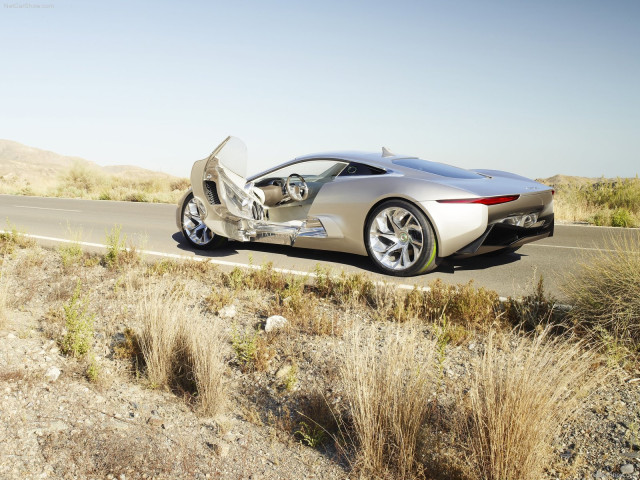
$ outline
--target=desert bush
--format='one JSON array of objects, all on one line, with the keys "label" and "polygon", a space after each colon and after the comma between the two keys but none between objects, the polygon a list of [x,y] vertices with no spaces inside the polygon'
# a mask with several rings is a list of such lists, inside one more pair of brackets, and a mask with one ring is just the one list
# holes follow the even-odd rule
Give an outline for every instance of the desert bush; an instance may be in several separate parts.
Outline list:
[{"label": "desert bush", "polygon": [[570,319],[578,330],[600,337],[602,332],[607,332],[612,338],[636,349],[640,342],[640,235],[631,234],[620,237],[609,237],[607,248],[591,252],[585,255],[577,272],[570,275],[563,289],[573,307],[569,314]]},{"label": "desert bush", "polygon": [[[100,172],[76,161],[70,168],[67,173],[63,175],[61,188],[70,189],[75,189],[81,192],[92,193],[94,189],[104,182],[104,177]],[[83,196],[81,193],[79,196]]]},{"label": "desert bush", "polygon": [[508,337],[501,343],[494,333],[488,336],[483,355],[476,360],[472,367],[473,377],[468,396],[468,414],[460,413],[455,417],[462,420],[463,442],[468,450],[467,460],[474,478],[489,480],[520,479],[539,479],[552,458],[551,444],[566,422],[580,411],[586,397],[600,384],[607,374],[595,353],[584,345],[558,337],[552,338],[545,331],[531,340],[521,336]]},{"label": "desert bush", "polygon": [[179,179],[172,181],[169,186],[170,190],[174,191],[176,190],[182,192],[187,190],[190,188],[191,184],[190,180],[186,178],[179,178]]},{"label": "desert bush", "polygon": [[92,345],[94,331],[93,331],[95,315],[88,313],[88,299],[85,297],[81,297],[81,285],[78,280],[74,293],[68,303],[63,306],[64,317],[66,333],[60,341],[60,346],[63,353],[78,358],[84,357],[90,350]]},{"label": "desert bush", "polygon": [[407,324],[382,336],[375,327],[364,327],[353,329],[346,334],[342,355],[342,364],[339,371],[346,398],[348,414],[351,418],[353,432],[345,431],[344,436],[352,436],[356,446],[355,467],[366,476],[392,476],[396,478],[408,478],[418,471],[418,449],[421,430],[429,409],[429,399],[435,388],[437,374],[434,368],[434,356],[435,346],[431,340],[426,339],[419,329]]},{"label": "desert bush", "polygon": [[586,183],[572,182],[554,185],[556,190],[554,210],[557,219],[573,221],[585,221],[596,225],[607,226],[630,227],[640,226],[640,178],[632,178],[611,180],[603,179],[595,183],[591,182]]}]

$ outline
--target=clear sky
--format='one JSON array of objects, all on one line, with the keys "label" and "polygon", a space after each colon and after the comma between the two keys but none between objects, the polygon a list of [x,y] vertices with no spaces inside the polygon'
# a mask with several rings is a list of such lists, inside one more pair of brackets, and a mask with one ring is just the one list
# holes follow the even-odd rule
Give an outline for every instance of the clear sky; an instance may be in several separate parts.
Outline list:
[{"label": "clear sky", "polygon": [[393,151],[470,168],[504,169],[535,178],[559,174],[591,176],[632,176],[640,172],[640,0],[588,0],[308,1],[236,0],[230,1],[4,0],[0,8],[0,137],[104,164],[132,164],[188,177],[193,160],[205,157],[228,133],[242,138],[248,146],[251,173],[299,155],[325,150],[346,149],[378,151],[383,144]]}]

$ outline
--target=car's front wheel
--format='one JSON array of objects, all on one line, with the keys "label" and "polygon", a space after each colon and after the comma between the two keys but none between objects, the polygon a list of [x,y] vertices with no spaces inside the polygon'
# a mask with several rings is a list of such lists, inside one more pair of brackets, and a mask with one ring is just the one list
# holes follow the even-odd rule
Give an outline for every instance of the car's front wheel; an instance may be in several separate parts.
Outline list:
[{"label": "car's front wheel", "polygon": [[199,207],[197,202],[192,193],[189,193],[183,200],[181,211],[181,226],[182,234],[190,245],[200,249],[220,247],[226,243],[227,239],[213,233],[206,225],[203,220],[201,210],[204,206]]},{"label": "car's front wheel", "polygon": [[414,205],[404,200],[391,200],[382,203],[370,213],[365,228],[365,241],[367,250],[370,257],[377,266],[386,273],[398,276],[410,276],[428,272],[436,268],[438,264],[438,259],[436,255],[436,238],[432,228],[424,213]]}]

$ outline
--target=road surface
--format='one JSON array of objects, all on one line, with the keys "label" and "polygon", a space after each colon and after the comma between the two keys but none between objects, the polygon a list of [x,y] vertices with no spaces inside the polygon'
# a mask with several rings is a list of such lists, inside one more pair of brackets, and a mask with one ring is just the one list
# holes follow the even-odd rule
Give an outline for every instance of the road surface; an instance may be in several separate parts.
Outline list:
[{"label": "road surface", "polygon": [[165,254],[205,257],[225,265],[241,264],[273,262],[275,267],[310,272],[318,264],[328,267],[335,272],[365,272],[376,280],[423,286],[437,279],[453,284],[466,283],[473,279],[475,285],[495,290],[502,296],[520,296],[531,292],[538,277],[543,275],[547,289],[560,300],[564,297],[561,287],[566,284],[567,274],[576,270],[595,250],[608,248],[611,237],[629,237],[640,238],[640,230],[568,225],[556,225],[554,237],[526,245],[516,253],[494,256],[481,256],[460,260],[445,261],[436,271],[419,277],[397,278],[379,274],[367,257],[338,253],[271,245],[233,242],[219,250],[193,251],[183,240],[175,225],[175,205],[0,195],[0,216],[24,233],[48,238],[38,240],[41,244],[49,246],[59,243],[53,239],[70,240],[80,232],[82,242],[105,244],[106,235],[116,224],[121,226],[122,232],[138,249]]}]

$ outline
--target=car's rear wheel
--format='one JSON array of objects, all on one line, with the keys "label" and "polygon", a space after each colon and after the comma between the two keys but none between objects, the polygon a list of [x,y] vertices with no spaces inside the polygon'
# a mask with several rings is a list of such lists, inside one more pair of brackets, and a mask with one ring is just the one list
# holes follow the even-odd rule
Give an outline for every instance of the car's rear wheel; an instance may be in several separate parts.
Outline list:
[{"label": "car's rear wheel", "polygon": [[205,224],[203,220],[201,210],[204,206],[199,207],[197,202],[192,193],[185,197],[182,205],[181,216],[182,234],[190,245],[198,249],[215,248],[219,247],[225,244],[227,239],[213,233]]},{"label": "car's rear wheel", "polygon": [[438,259],[436,255],[436,238],[432,228],[424,213],[414,205],[404,200],[390,200],[379,205],[370,213],[365,228],[365,241],[367,250],[370,257],[379,268],[386,273],[398,276],[410,276],[428,272],[436,268],[438,264]]}]

